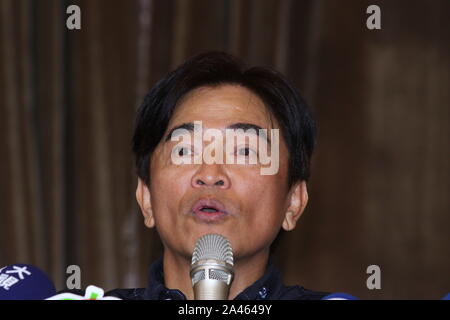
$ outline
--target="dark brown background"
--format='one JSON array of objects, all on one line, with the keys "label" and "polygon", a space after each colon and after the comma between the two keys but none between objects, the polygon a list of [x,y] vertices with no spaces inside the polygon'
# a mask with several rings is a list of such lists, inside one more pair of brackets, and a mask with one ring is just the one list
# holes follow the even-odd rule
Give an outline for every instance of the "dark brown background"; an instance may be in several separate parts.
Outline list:
[{"label": "dark brown background", "polygon": [[[296,230],[286,235],[277,249],[276,258],[288,284],[300,284],[315,290],[348,292],[361,298],[413,298],[438,299],[450,291],[449,138],[450,2],[446,0],[421,1],[229,0],[110,1],[0,0],[0,266],[21,261],[35,264],[50,274],[60,290],[65,287],[66,266],[74,263],[82,267],[82,287],[93,284],[109,289],[117,287],[146,286],[148,264],[162,253],[156,233],[145,228],[134,198],[136,181],[130,144],[134,112],[145,94],[158,79],[185,59],[202,50],[220,49],[237,55],[250,64],[274,66],[293,80],[315,112],[319,126],[319,141],[309,186],[310,203]],[[66,6],[78,3],[82,12],[82,30],[70,31],[65,28]],[[382,9],[382,30],[371,31],[366,28],[366,7],[377,3]],[[366,267],[372,264],[380,265],[382,274],[382,290],[366,289]]]}]

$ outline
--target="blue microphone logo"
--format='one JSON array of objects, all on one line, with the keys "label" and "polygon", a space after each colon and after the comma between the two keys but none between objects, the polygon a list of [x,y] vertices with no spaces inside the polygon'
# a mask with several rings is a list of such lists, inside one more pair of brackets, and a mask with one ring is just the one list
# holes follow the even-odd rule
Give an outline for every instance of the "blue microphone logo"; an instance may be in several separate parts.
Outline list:
[{"label": "blue microphone logo", "polygon": [[0,269],[0,300],[39,300],[44,299],[55,294],[56,291],[54,285],[45,273],[32,265],[20,264],[14,264]]}]

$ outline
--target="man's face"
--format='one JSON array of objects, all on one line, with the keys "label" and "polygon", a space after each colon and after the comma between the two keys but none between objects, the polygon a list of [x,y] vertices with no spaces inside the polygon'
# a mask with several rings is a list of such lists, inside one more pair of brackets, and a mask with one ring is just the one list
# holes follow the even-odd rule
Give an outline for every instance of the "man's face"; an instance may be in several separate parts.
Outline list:
[{"label": "man's face", "polygon": [[[260,98],[249,90],[240,86],[223,85],[215,88],[202,87],[190,92],[180,101],[170,121],[165,135],[153,153],[150,163],[150,189],[143,188],[148,192],[149,205],[145,207],[140,203],[146,217],[146,225],[151,227],[155,224],[165,248],[185,257],[190,258],[197,239],[207,233],[218,233],[229,239],[236,259],[244,258],[268,249],[279,231],[292,200],[287,186],[288,172],[288,151],[281,136],[279,140],[279,171],[272,175],[261,175],[261,164],[205,164],[174,164],[172,156],[178,141],[171,141],[169,133],[174,129],[184,124],[201,121],[203,131],[213,128],[222,131],[225,138],[225,130],[235,124],[252,124],[267,130],[270,138],[270,129],[277,128],[277,124]],[[247,154],[241,149],[235,149],[238,154]],[[203,148],[209,143],[203,142]],[[194,137],[194,132],[188,133]],[[150,220],[147,215],[152,215]]]}]

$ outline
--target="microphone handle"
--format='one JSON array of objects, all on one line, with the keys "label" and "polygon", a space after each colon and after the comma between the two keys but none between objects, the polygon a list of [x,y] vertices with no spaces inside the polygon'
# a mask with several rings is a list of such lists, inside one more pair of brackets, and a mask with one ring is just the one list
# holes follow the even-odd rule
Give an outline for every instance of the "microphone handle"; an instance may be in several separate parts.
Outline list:
[{"label": "microphone handle", "polygon": [[197,282],[193,287],[194,291],[194,296],[195,300],[227,300],[229,293],[229,286],[223,281],[211,279],[205,279]]}]

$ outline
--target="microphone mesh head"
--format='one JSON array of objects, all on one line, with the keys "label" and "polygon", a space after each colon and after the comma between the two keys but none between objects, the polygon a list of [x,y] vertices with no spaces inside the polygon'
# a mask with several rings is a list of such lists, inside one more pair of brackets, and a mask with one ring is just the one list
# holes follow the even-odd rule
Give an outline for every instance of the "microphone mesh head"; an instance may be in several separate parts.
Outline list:
[{"label": "microphone mesh head", "polygon": [[233,267],[233,254],[232,249],[230,243],[226,238],[221,235],[217,234],[206,234],[198,239],[196,243],[194,251],[192,257],[192,264],[194,264],[201,260],[211,259],[225,262]]}]

